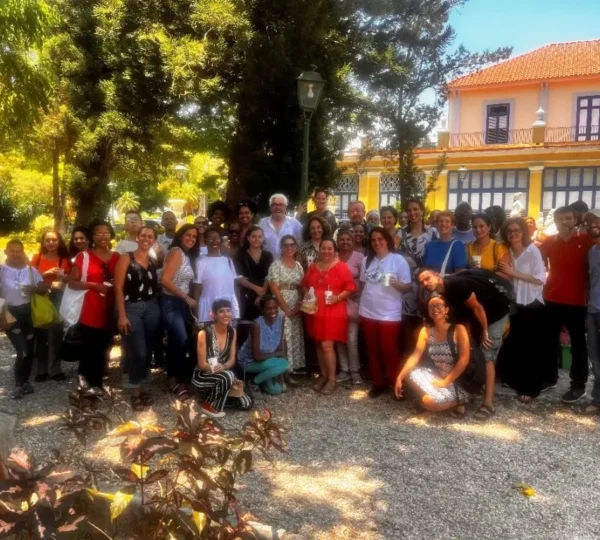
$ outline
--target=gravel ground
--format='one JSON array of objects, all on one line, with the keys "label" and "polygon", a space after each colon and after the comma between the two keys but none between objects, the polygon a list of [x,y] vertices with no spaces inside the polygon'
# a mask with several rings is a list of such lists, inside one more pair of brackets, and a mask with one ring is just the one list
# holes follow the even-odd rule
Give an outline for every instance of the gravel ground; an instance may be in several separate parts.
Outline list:
[{"label": "gravel ground", "polygon": [[[558,402],[566,381],[563,374],[560,388],[529,406],[520,405],[506,389],[499,390],[498,413],[488,425],[476,424],[469,415],[459,422],[447,416],[419,413],[412,407],[385,396],[373,401],[366,398],[365,388],[341,388],[330,398],[314,394],[307,384],[279,398],[267,398],[259,404],[271,408],[278,422],[287,429],[288,454],[276,457],[275,466],[259,461],[240,488],[240,504],[265,523],[313,538],[460,539],[598,539],[600,535],[600,430],[596,420],[578,416]],[[74,443],[71,435],[58,432],[58,414],[67,408],[65,393],[70,383],[36,383],[36,393],[17,403],[8,398],[12,385],[12,349],[3,335],[0,339],[0,409],[17,415],[16,444],[32,450],[42,460],[54,446],[68,450]],[[153,390],[157,403],[154,410],[160,424],[173,426],[173,415],[159,375]],[[225,427],[238,428],[247,418],[246,413],[232,412],[224,420]],[[534,488],[537,494],[527,499],[514,485],[523,483]],[[73,377],[75,366],[67,365],[65,371]],[[117,380],[119,371],[115,368],[112,377]]]}]

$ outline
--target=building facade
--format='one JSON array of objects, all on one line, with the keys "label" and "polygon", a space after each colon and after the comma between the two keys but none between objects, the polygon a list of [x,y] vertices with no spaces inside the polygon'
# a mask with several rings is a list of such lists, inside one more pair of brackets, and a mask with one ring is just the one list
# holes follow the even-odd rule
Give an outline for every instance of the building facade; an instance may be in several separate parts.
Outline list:
[{"label": "building facade", "polygon": [[[509,213],[518,199],[523,215],[538,217],[539,213],[582,199],[591,208],[600,208],[600,40],[549,45],[452,81],[448,88],[448,122],[438,131],[437,148],[420,148],[416,150],[417,164],[423,171],[426,181],[436,169],[439,157],[446,154],[446,167],[435,181],[435,190],[427,194],[426,204],[429,209],[454,209],[459,201],[468,201],[476,211],[498,204]],[[383,157],[376,157],[366,162],[359,161],[360,152],[348,152],[339,164],[344,172],[340,185],[353,188],[338,196],[338,187],[334,188],[339,215],[344,216],[344,196],[362,199],[368,208],[377,208],[397,199],[399,191],[397,178]]]}]

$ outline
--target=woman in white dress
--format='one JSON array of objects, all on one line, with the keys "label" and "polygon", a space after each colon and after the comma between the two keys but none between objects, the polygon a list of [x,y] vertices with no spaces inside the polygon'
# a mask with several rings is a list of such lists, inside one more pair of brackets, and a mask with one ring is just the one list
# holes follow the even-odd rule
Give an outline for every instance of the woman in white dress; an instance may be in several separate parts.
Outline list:
[{"label": "woman in white dress", "polygon": [[236,273],[232,261],[227,257],[221,255],[221,235],[217,229],[210,228],[204,233],[208,251],[207,255],[199,258],[196,267],[196,276],[194,290],[198,305],[198,318],[200,322],[207,323],[213,320],[212,307],[214,300],[227,300],[231,303],[233,319],[239,319],[240,315],[239,306],[235,291],[235,285]]}]

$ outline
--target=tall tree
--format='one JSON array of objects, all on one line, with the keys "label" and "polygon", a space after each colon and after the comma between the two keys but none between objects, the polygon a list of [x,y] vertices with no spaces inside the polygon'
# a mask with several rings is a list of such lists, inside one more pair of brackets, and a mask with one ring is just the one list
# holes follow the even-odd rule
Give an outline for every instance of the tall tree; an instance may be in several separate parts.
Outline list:
[{"label": "tall tree", "polygon": [[39,64],[37,52],[42,43],[53,14],[46,0],[1,0],[0,5],[0,143],[10,131],[15,132],[21,129],[37,117],[38,111],[46,105],[48,84],[44,73]]},{"label": "tall tree", "polygon": [[[371,141],[370,148],[383,153],[396,164],[399,175],[402,204],[420,192],[422,187],[418,185],[418,169],[415,165],[414,150],[438,122],[446,99],[446,86],[449,81],[469,71],[506,58],[510,55],[512,48],[507,47],[481,53],[470,53],[461,45],[454,47],[455,32],[448,22],[452,9],[463,5],[467,0],[357,0],[354,19],[362,40],[355,64],[358,84],[369,97],[368,111],[372,122],[370,133]],[[422,99],[429,90],[435,97],[430,101]]]},{"label": "tall tree", "polygon": [[352,52],[355,35],[344,2],[337,0],[314,0],[310,2],[294,0],[247,0],[246,5],[252,32],[239,82],[237,117],[231,144],[229,180],[227,198],[230,203],[246,196],[255,197],[264,210],[269,196],[273,191],[284,191],[295,200],[299,197],[302,159],[302,114],[297,105],[296,77],[314,63],[326,82],[322,103],[312,119],[310,149],[310,185],[328,185],[338,174],[335,163],[344,147],[356,110],[357,98],[350,85]]}]

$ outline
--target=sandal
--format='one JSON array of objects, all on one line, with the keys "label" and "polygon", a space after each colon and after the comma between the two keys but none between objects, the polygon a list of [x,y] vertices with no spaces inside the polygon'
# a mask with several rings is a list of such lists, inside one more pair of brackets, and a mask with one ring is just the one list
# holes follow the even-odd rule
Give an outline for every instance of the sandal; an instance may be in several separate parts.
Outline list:
[{"label": "sandal", "polygon": [[184,388],[178,392],[176,399],[179,401],[183,402],[187,401],[190,397],[188,390],[184,387],[182,387]]},{"label": "sandal", "polygon": [[177,394],[179,391],[179,386],[181,386],[177,383],[176,383],[173,385],[168,387],[169,392],[173,394]]},{"label": "sandal", "polygon": [[153,403],[153,399],[150,393],[148,392],[144,391],[140,392],[139,396],[142,400],[144,404],[144,406],[148,407],[152,405]]},{"label": "sandal", "polygon": [[529,404],[533,402],[533,397],[526,395],[519,395],[518,397],[518,401],[524,404]]},{"label": "sandal", "polygon": [[489,420],[489,418],[495,414],[495,411],[493,407],[483,404],[474,415],[474,419],[478,421],[482,421],[483,422]]},{"label": "sandal", "polygon": [[131,395],[131,405],[134,412],[138,412],[143,411],[145,407],[143,399],[141,395],[135,396]]},{"label": "sandal", "polygon": [[324,376],[320,376],[314,380],[316,381],[314,382],[312,387],[314,391],[319,392],[320,392],[327,383],[327,379]]},{"label": "sandal", "polygon": [[452,418],[457,419],[461,419],[465,417],[466,413],[466,407],[463,405],[458,405],[451,410],[450,415]]}]

